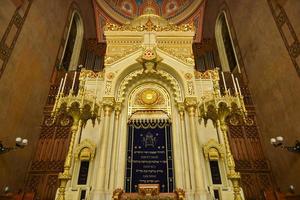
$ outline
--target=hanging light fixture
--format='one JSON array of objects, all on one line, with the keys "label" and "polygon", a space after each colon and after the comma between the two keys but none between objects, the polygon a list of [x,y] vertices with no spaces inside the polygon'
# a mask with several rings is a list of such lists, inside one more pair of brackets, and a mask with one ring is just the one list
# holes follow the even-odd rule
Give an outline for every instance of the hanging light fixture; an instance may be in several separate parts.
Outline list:
[{"label": "hanging light fixture", "polygon": [[17,137],[15,141],[16,141],[15,146],[13,147],[7,147],[2,144],[2,141],[0,141],[0,154],[3,154],[10,151],[15,150],[22,148],[23,148],[28,145],[28,140],[26,139],[22,139],[21,137]]},{"label": "hanging light fixture", "polygon": [[275,147],[280,147],[284,149],[287,149],[289,152],[300,153],[300,141],[298,140],[297,139],[294,146],[286,146],[284,143],[284,138],[281,136],[277,136],[276,138],[272,138],[270,139],[270,143]]}]

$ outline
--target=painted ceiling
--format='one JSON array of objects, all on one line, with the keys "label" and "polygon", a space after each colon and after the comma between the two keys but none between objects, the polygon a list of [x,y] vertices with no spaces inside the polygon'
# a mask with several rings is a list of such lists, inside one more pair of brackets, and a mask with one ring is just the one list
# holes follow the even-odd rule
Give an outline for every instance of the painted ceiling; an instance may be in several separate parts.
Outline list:
[{"label": "painted ceiling", "polygon": [[162,16],[167,19],[169,19],[189,10],[189,7],[194,3],[195,5],[195,1],[201,3],[201,0],[101,0],[104,1],[118,14],[128,19],[131,19],[144,13],[146,9],[152,9],[153,12],[158,15]]}]

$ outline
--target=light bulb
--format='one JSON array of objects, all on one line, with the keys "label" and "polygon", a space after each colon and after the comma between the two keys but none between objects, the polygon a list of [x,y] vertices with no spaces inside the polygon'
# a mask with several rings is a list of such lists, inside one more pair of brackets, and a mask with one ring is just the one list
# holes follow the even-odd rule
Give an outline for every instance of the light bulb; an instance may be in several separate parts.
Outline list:
[{"label": "light bulb", "polygon": [[283,137],[281,136],[277,136],[276,139],[278,142],[283,142]]},{"label": "light bulb", "polygon": [[270,141],[271,144],[275,144],[276,143],[276,139],[275,138],[271,138]]},{"label": "light bulb", "polygon": [[17,137],[16,139],[16,143],[21,143],[22,142],[22,138],[21,137]]},{"label": "light bulb", "polygon": [[22,141],[22,145],[26,146],[28,144],[28,140],[27,139],[23,139]]}]

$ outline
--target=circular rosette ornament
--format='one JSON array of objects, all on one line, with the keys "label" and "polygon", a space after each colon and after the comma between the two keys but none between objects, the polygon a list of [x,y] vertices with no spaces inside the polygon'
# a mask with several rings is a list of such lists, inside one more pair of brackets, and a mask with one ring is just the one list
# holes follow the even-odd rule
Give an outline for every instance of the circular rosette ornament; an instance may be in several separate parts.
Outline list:
[{"label": "circular rosette ornament", "polygon": [[49,118],[45,119],[45,122],[44,122],[46,126],[50,127],[50,126],[54,125],[55,121],[55,118],[53,117],[47,117]]},{"label": "circular rosette ornament", "polygon": [[60,122],[61,126],[66,126],[70,124],[70,118],[68,117],[63,117]]},{"label": "circular rosette ornament", "polygon": [[249,117],[245,117],[244,121],[247,126],[252,126],[254,124],[254,120],[253,119]]},{"label": "circular rosette ornament", "polygon": [[240,121],[237,115],[232,115],[234,116],[230,117],[229,122],[231,125],[235,126],[239,125]]}]

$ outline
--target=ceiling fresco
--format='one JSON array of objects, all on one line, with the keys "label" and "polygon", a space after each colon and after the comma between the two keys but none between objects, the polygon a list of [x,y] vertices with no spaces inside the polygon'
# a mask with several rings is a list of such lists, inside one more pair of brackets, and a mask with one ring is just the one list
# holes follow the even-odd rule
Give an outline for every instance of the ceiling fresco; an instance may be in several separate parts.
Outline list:
[{"label": "ceiling fresco", "polygon": [[[110,5],[113,10],[119,14],[129,19],[133,18],[142,14],[146,11],[144,10],[151,8],[154,13],[161,16],[165,17],[167,19],[175,16],[178,15],[186,10],[194,1],[194,0],[103,0],[109,5]],[[195,0],[197,1],[201,2],[201,0]]]},{"label": "ceiling fresco", "polygon": [[104,31],[104,27],[107,23],[111,23],[121,25],[126,24],[133,20],[137,17],[143,14],[150,13],[155,14],[161,16],[171,23],[176,25],[187,24],[193,24],[195,29],[195,42],[200,42],[202,37],[203,15],[204,17],[205,0],[94,0],[94,5],[96,20],[98,42],[105,42]]}]

